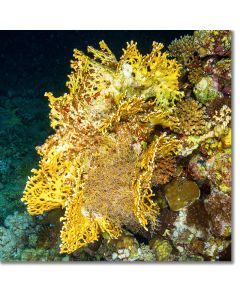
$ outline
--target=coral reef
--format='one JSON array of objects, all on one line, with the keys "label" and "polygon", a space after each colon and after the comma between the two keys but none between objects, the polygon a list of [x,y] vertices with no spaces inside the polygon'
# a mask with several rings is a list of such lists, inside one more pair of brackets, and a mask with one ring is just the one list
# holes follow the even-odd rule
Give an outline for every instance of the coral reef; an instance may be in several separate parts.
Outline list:
[{"label": "coral reef", "polygon": [[208,174],[206,164],[206,160],[201,154],[200,154],[193,155],[188,164],[188,171],[192,178],[197,181],[203,181],[206,179]]},{"label": "coral reef", "polygon": [[140,246],[138,242],[134,236],[128,233],[125,233],[117,239],[112,240],[103,242],[101,246],[98,250],[97,252],[100,257],[104,257],[106,259],[110,261],[135,261],[139,259],[140,257]]},{"label": "coral reef", "polygon": [[[4,226],[0,226],[0,261],[4,262],[21,261],[31,262],[36,261],[46,262],[49,261],[69,261],[70,257],[67,255],[59,255],[59,242],[55,235],[53,236],[54,229],[49,230],[47,235],[46,227],[41,224],[41,219],[34,219],[26,212],[20,213],[16,211],[15,213],[6,217],[4,221]],[[48,246],[46,243],[43,243],[43,239],[47,240],[52,244]],[[53,239],[49,241],[49,238]]]},{"label": "coral reef", "polygon": [[138,243],[134,237],[126,238],[124,235],[118,239],[110,241],[108,244],[105,240],[100,247],[94,255],[98,260],[114,261],[121,262],[131,262],[135,261],[144,262],[151,262],[156,261],[156,256],[154,252],[150,247],[150,246],[143,243]]},{"label": "coral reef", "polygon": [[[199,260],[210,260],[212,261],[219,260],[229,246],[230,242],[229,240],[215,237],[210,235],[208,231],[205,230],[208,228],[208,221],[209,220],[205,219],[203,224],[200,220],[198,215],[197,217],[198,221],[201,226],[196,226],[194,215],[191,216],[191,222],[188,218],[189,211],[183,209],[174,223],[174,227],[169,234],[169,237],[178,252],[175,256],[176,260],[180,261],[193,260],[188,257]],[[202,221],[207,214],[202,210]]]},{"label": "coral reef", "polygon": [[217,30],[201,30],[199,31],[195,31],[193,36],[186,36],[172,42],[169,46],[170,55],[176,58],[182,65],[182,77],[181,84],[185,90],[185,95],[189,95],[193,91],[198,100],[203,103],[213,102],[218,97],[224,97],[222,96],[230,97],[231,95],[231,31]]},{"label": "coral reef", "polygon": [[28,215],[27,212],[21,213],[15,212],[14,214],[7,216],[4,222],[4,226],[0,227],[1,234],[0,235],[0,261],[10,261],[16,259],[20,255],[21,251],[26,245],[30,244],[34,247],[36,245],[37,235],[40,229],[40,227],[34,223],[31,216]]},{"label": "coral reef", "polygon": [[[119,259],[127,258],[129,260],[135,260],[139,253],[138,252],[139,245],[135,238],[129,235],[124,235],[119,238],[115,240],[113,240],[113,244],[116,249],[117,253]],[[116,257],[115,252],[112,254],[112,258]]]},{"label": "coral reef", "polygon": [[200,56],[203,57],[211,55],[225,56],[229,56],[231,49],[231,32],[226,30],[200,30],[194,32],[195,41],[197,50]]},{"label": "coral reef", "polygon": [[[118,60],[103,40],[99,43],[100,49],[88,47],[89,56],[75,49],[74,59],[71,63],[72,71],[66,84],[69,92],[59,97],[46,93],[49,101],[52,132],[42,145],[36,148],[41,158],[38,167],[34,165],[23,194],[22,201],[31,215],[38,215],[34,235],[21,232],[21,240],[25,242],[16,247],[14,233],[7,224],[1,227],[2,244],[1,253],[4,260],[14,259],[25,261],[78,261],[82,260],[131,261],[209,261],[224,260],[231,243],[231,50],[231,32],[218,30],[195,31],[194,36],[186,36],[172,42],[168,52],[164,52],[162,43],[153,42],[152,51],[144,55],[140,53],[135,42],[129,42]],[[0,179],[4,182],[11,171],[12,162],[8,156],[2,155],[0,159]],[[22,119],[12,127],[22,126],[33,119],[13,106],[12,114]],[[15,168],[20,178],[28,173],[29,163],[25,159],[19,168]],[[20,251],[9,258],[6,253],[7,246],[13,254],[18,247]],[[46,223],[52,214],[57,221]]]}]

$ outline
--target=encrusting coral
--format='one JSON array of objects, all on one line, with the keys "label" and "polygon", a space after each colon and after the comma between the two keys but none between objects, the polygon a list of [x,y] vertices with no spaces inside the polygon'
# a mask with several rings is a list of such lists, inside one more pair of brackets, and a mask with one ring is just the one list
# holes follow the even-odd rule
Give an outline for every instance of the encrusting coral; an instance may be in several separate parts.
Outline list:
[{"label": "encrusting coral", "polygon": [[207,160],[206,164],[208,172],[208,176],[211,180],[212,184],[220,190],[225,193],[231,193],[231,152],[227,149],[228,150],[218,152]]},{"label": "encrusting coral", "polygon": [[176,211],[181,209],[189,205],[200,198],[200,191],[198,185],[193,181],[188,180],[185,178],[177,177],[167,184],[165,188],[165,196],[171,209],[171,210]]},{"label": "encrusting coral", "polygon": [[156,260],[159,261],[166,261],[168,260],[170,256],[172,251],[172,247],[168,241],[164,240],[161,240],[155,239],[150,241],[150,246],[153,250],[156,256]]},{"label": "encrusting coral", "polygon": [[204,204],[207,211],[210,217],[211,227],[212,232],[217,236],[223,236],[228,237],[231,233],[231,197],[226,194],[217,190],[213,190],[212,194],[207,198]]}]

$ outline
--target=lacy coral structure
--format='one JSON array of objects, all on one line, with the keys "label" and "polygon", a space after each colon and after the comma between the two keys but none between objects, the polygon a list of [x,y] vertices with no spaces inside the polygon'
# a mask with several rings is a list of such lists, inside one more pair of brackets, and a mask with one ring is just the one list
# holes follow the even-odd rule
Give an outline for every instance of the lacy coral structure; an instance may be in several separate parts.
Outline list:
[{"label": "lacy coral structure", "polygon": [[[183,92],[179,91],[178,80],[180,73],[180,66],[175,59],[169,59],[167,53],[162,52],[163,44],[154,42],[152,52],[144,56],[137,50],[137,43],[129,42],[119,62],[103,40],[100,44],[100,50],[88,47],[91,57],[78,50],[74,50],[74,56],[75,60],[71,62],[72,72],[67,83],[69,92],[58,98],[54,97],[52,93],[46,93],[50,103],[51,110],[50,115],[51,125],[55,132],[43,145],[37,148],[39,154],[42,158],[37,169],[32,170],[33,174],[28,180],[22,201],[26,203],[29,213],[33,215],[42,213],[59,207],[64,209],[63,226],[61,233],[61,252],[70,253],[98,239],[103,232],[111,239],[119,237],[122,233],[123,226],[130,226],[135,229],[142,228],[148,230],[150,226],[154,227],[159,209],[154,200],[154,194],[151,187],[153,173],[156,168],[156,160],[172,157],[173,161],[182,145],[174,134],[167,135],[164,130],[153,135],[155,123],[169,129],[178,126],[178,120],[172,113],[175,104],[183,98]],[[173,167],[170,167],[167,176],[171,174]]]}]

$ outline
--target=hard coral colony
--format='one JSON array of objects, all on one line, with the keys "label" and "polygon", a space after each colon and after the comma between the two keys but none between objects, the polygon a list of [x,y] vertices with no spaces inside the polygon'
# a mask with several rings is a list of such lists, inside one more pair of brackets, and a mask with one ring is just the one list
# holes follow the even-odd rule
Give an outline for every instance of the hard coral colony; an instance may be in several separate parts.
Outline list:
[{"label": "hard coral colony", "polygon": [[[224,142],[229,134],[231,124],[230,107],[223,103],[225,85],[230,86],[229,78],[217,85],[218,77],[215,73],[215,66],[223,59],[229,56],[229,49],[225,51],[223,47],[229,47],[230,33],[226,31],[207,31],[205,35],[198,32],[191,38],[174,41],[169,48],[170,52],[164,52],[162,43],[153,42],[152,52],[143,56],[137,49],[137,43],[129,42],[119,61],[115,57],[104,41],[100,41],[100,50],[88,47],[89,56],[78,50],[74,50],[75,60],[71,62],[72,72],[67,83],[69,92],[58,98],[54,97],[52,93],[46,93],[50,103],[50,115],[51,125],[55,132],[37,149],[42,158],[38,170],[32,169],[33,176],[29,178],[22,200],[27,204],[28,211],[32,216],[57,208],[64,208],[65,214],[61,219],[62,223],[60,253],[71,253],[99,239],[101,235],[109,240],[120,238],[127,231],[134,233],[149,232],[151,237],[162,239],[157,232],[163,211],[172,209],[175,213],[186,214],[189,206],[204,200],[204,186],[209,185],[214,194],[219,188],[218,197],[225,199],[230,190],[229,181],[227,187],[223,177],[230,174],[230,144]],[[188,227],[185,217],[184,225],[179,221],[172,221],[172,229],[164,233],[165,244],[171,249],[175,245],[174,240],[179,234],[180,226]],[[190,80],[196,62],[201,70],[199,80]],[[164,194],[168,202],[163,206],[158,202],[159,194]],[[214,101],[218,101],[218,109],[212,113],[209,108]],[[218,68],[222,78],[231,64],[227,63],[226,68]],[[204,180],[197,180],[203,176],[194,174],[204,168]],[[220,160],[210,150],[215,147],[218,149]],[[202,51],[209,43],[212,47],[210,53]],[[218,164],[223,161],[225,170],[220,172]],[[203,163],[193,159],[194,155],[201,156]],[[205,71],[210,63],[213,71]],[[219,170],[213,179],[212,170]],[[215,43],[221,43],[221,52]],[[207,236],[205,247],[211,238]],[[211,236],[210,224],[207,230]],[[183,255],[188,255],[190,247]],[[207,253],[206,248],[201,254]]]}]

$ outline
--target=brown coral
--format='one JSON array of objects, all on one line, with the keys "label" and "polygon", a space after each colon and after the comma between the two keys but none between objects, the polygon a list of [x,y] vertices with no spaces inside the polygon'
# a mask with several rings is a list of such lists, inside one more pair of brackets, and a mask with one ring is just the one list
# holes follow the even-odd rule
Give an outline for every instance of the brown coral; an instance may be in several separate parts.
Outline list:
[{"label": "brown coral", "polygon": [[209,235],[209,217],[205,207],[202,201],[197,201],[191,205],[187,208],[187,219],[186,217],[187,224],[188,226],[192,226],[196,227],[196,229],[201,231],[204,235],[205,237]]},{"label": "brown coral", "polygon": [[214,235],[221,237],[226,237],[230,235],[231,233],[231,197],[218,190],[213,190],[213,191],[209,197],[204,201],[204,205],[210,217],[211,229]]},{"label": "brown coral", "polygon": [[194,53],[195,49],[194,38],[193,36],[186,35],[186,36],[179,38],[181,39],[176,39],[168,46],[170,53],[173,57],[176,57],[178,61],[182,64],[187,66],[187,65],[191,64],[193,59],[194,59]]},{"label": "brown coral", "polygon": [[154,185],[165,184],[170,181],[172,175],[173,176],[175,174],[176,170],[176,158],[172,156],[170,156],[157,160],[156,159],[155,168],[153,172],[152,181],[153,186]]},{"label": "brown coral", "polygon": [[202,104],[195,100],[191,99],[189,100],[185,100],[178,103],[177,108],[175,112],[175,115],[179,120],[180,125],[174,129],[175,132],[186,135],[200,135],[204,134],[207,130],[207,118],[205,112],[205,107],[202,106]]}]

